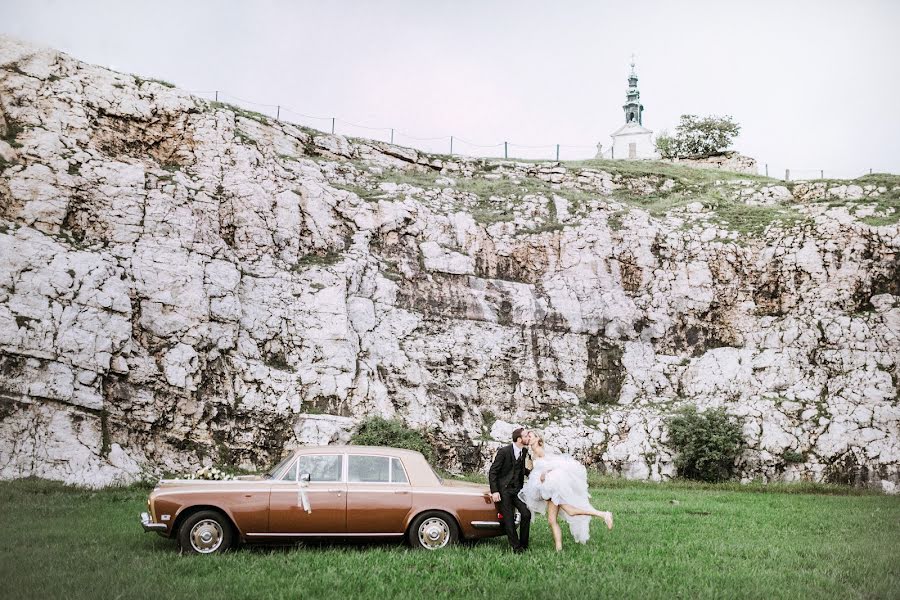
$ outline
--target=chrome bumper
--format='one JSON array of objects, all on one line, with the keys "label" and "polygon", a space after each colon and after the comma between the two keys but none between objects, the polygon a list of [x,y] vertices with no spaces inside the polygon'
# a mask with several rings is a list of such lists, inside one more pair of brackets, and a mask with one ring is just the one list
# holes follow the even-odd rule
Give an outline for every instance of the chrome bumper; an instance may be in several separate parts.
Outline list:
[{"label": "chrome bumper", "polygon": [[165,532],[167,529],[167,525],[164,523],[156,523],[152,522],[150,515],[146,512],[142,512],[140,516],[141,520],[141,525],[145,532]]},{"label": "chrome bumper", "polygon": [[[472,521],[471,526],[475,529],[498,529],[502,528],[502,523],[499,521]],[[514,521],[515,525],[519,525],[521,520],[521,514],[516,510]]]}]

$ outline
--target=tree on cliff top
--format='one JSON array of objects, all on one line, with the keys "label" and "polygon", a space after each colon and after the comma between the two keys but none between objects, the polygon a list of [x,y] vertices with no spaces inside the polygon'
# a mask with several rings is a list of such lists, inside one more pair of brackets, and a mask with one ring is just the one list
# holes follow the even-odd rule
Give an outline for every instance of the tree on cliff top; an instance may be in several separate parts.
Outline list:
[{"label": "tree on cliff top", "polygon": [[657,137],[656,146],[663,159],[711,156],[726,151],[740,131],[740,126],[729,116],[719,117],[715,116],[699,117],[695,115],[686,114],[681,116],[679,125],[675,128],[675,134],[670,136],[664,131]]}]

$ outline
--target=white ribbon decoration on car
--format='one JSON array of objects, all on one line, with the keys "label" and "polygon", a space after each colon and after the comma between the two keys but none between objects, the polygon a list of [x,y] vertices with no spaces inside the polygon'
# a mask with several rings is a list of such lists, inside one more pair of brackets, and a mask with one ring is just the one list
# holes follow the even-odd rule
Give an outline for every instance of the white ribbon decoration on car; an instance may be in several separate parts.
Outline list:
[{"label": "white ribbon decoration on car", "polygon": [[297,505],[308,513],[312,512],[310,503],[306,489],[309,485],[309,481],[297,480],[298,488]]}]

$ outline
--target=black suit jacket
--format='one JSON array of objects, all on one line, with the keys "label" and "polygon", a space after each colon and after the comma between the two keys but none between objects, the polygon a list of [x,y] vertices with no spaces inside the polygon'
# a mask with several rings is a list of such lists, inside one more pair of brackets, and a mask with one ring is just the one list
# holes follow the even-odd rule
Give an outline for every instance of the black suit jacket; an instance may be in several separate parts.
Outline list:
[{"label": "black suit jacket", "polygon": [[525,461],[527,454],[527,448],[523,448],[519,458],[520,469],[516,468],[516,460],[512,445],[508,445],[498,450],[489,471],[489,479],[490,489],[492,493],[500,492],[507,489],[517,490],[523,488],[525,475],[529,474],[530,470],[525,468]]}]

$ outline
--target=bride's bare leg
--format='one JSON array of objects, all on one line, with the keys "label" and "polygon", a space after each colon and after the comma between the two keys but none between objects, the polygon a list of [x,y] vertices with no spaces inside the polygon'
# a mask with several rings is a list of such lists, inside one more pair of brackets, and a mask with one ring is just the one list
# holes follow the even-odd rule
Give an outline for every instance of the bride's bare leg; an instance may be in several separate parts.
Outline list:
[{"label": "bride's bare leg", "polygon": [[547,515],[551,530],[556,550],[558,552],[562,550],[562,542],[561,529],[557,520],[559,507],[551,501],[547,501]]},{"label": "bride's bare leg", "polygon": [[613,529],[613,520],[612,513],[610,512],[599,511],[593,508],[585,509],[580,508],[567,504],[562,504],[560,507],[564,512],[570,516],[593,516],[603,518],[609,530]]}]

